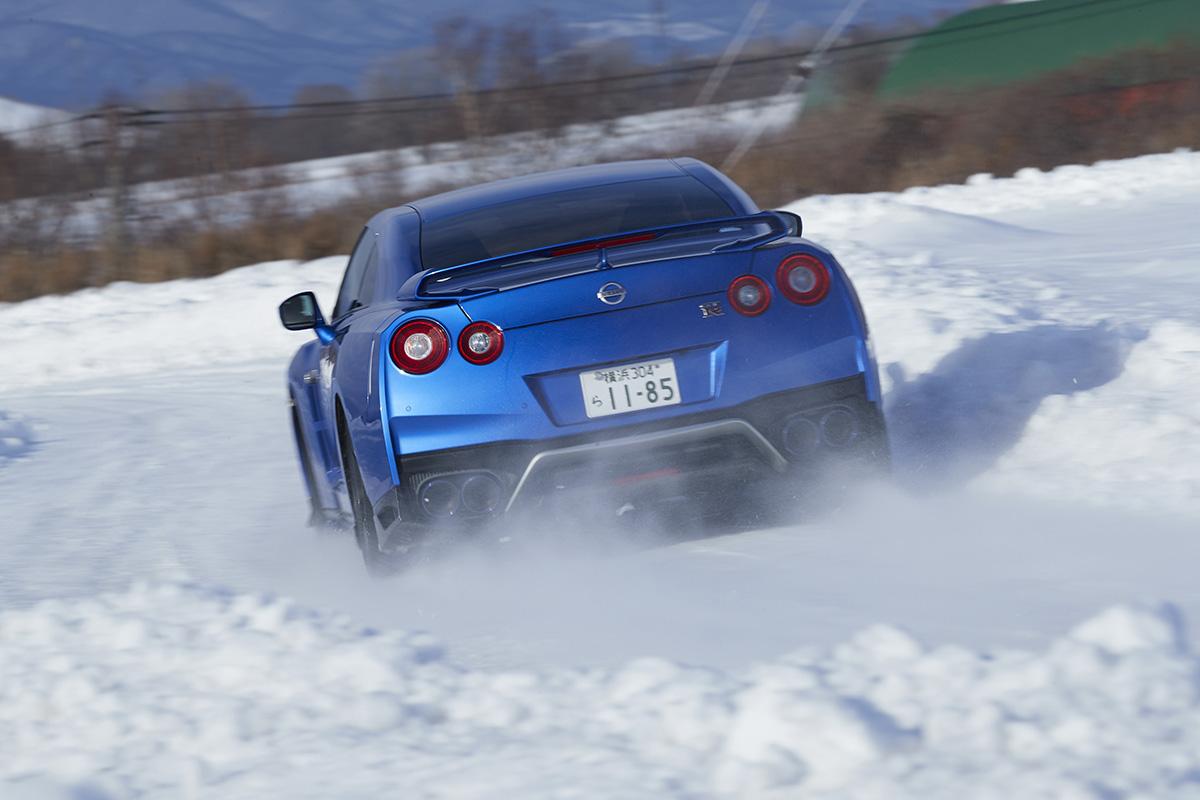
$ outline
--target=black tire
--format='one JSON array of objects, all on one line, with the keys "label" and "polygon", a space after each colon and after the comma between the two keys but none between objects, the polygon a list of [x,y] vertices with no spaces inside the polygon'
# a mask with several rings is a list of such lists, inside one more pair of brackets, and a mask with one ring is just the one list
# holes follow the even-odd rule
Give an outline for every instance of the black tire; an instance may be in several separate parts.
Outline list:
[{"label": "black tire", "polygon": [[316,479],[309,456],[309,452],[304,440],[299,414],[294,398],[292,398],[291,407],[291,416],[295,440],[303,476],[306,482],[305,488],[308,494],[310,515],[308,523],[311,527],[319,527],[327,523],[323,510],[318,506],[315,495]]},{"label": "black tire", "polygon": [[385,577],[395,574],[401,567],[400,558],[381,551],[373,509],[363,487],[361,473],[343,425],[339,419],[339,440],[342,453],[343,470],[354,523],[355,537],[368,573],[374,577]]}]

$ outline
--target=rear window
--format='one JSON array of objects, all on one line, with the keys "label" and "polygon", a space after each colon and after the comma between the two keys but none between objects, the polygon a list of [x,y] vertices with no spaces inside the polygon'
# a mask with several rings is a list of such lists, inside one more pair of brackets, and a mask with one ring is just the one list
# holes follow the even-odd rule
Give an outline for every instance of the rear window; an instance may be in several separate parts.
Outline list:
[{"label": "rear window", "polygon": [[486,207],[443,219],[422,224],[421,239],[422,262],[425,269],[453,266],[564,243],[646,228],[660,227],[732,216],[734,212],[716,193],[695,178],[680,176],[587,187],[531,197]]}]

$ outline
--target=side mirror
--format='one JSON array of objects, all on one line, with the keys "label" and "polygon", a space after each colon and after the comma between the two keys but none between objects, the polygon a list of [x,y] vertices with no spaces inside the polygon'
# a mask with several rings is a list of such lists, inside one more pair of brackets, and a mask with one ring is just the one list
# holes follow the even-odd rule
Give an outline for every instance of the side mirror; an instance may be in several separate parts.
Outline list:
[{"label": "side mirror", "polygon": [[802,219],[798,214],[787,211],[777,210],[773,212],[782,217],[787,224],[789,229],[789,236],[798,237],[802,236],[803,230],[803,224]]},{"label": "side mirror", "polygon": [[322,342],[328,343],[333,337],[332,332],[327,325],[318,305],[316,297],[312,292],[308,291],[291,296],[281,303],[279,307],[280,320],[286,329],[295,331],[313,329]]}]

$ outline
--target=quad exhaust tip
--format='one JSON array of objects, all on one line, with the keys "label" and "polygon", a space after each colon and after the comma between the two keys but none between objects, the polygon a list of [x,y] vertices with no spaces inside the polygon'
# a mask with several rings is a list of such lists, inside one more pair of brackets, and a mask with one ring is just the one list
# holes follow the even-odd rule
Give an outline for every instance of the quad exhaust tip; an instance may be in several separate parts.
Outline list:
[{"label": "quad exhaust tip", "polygon": [[421,484],[417,494],[419,504],[425,514],[434,519],[448,519],[460,516],[482,516],[493,513],[502,505],[504,497],[503,487],[498,478],[488,472],[467,472],[430,478]]},{"label": "quad exhaust tip", "polygon": [[822,445],[830,449],[839,450],[850,446],[859,438],[861,428],[858,416],[850,409],[844,406],[836,406],[825,409],[821,409],[794,416],[786,424],[783,431],[783,445],[790,455],[800,457],[810,455]]}]

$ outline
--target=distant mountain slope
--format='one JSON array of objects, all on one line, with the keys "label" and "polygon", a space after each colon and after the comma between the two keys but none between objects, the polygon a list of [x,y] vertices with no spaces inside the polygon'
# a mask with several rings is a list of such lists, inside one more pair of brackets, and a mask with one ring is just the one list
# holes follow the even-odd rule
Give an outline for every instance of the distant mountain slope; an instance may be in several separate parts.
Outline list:
[{"label": "distant mountain slope", "polygon": [[[485,4],[461,0],[424,4],[386,0],[88,0],[5,0],[0,11],[0,95],[54,106],[77,107],[95,104],[110,89],[137,96],[197,79],[224,78],[247,88],[257,101],[287,101],[300,85],[320,82],[357,86],[365,68],[378,58],[399,50],[427,45],[434,21],[459,12],[490,23],[541,12],[537,3],[526,0],[494,0]],[[566,30],[581,40],[644,39],[648,45],[660,36],[652,0],[615,0],[601,4],[576,0],[563,0],[549,5]],[[751,0],[689,0],[664,0],[667,37],[698,51],[717,51],[741,21]],[[826,25],[844,6],[843,0],[775,2],[759,30],[779,33],[801,25]],[[867,4],[860,21],[877,22],[969,6],[972,0],[890,0]]]}]

